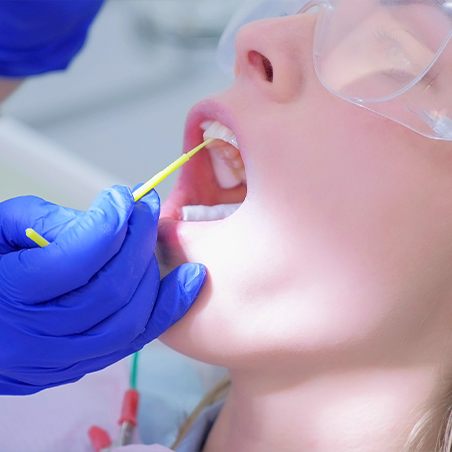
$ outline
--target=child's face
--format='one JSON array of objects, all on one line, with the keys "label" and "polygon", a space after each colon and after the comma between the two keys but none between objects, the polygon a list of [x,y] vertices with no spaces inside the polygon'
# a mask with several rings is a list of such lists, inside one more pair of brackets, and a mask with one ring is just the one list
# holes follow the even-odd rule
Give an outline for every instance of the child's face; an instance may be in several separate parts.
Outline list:
[{"label": "child's face", "polygon": [[[320,84],[313,70],[312,45],[315,16],[300,15],[258,22],[243,29],[238,39],[237,78],[232,89],[195,108],[188,122],[186,147],[192,147],[201,141],[200,122],[212,118],[226,124],[238,137],[247,176],[247,195],[244,204],[234,215],[222,221],[199,223],[161,221],[160,248],[166,264],[173,267],[185,261],[205,263],[209,271],[209,282],[189,314],[164,336],[164,342],[184,353],[206,361],[233,368],[272,363],[310,365],[338,356],[374,360],[408,354],[411,346],[430,358],[434,355],[422,343],[432,331],[438,331],[441,324],[452,326],[452,144],[426,139],[397,124],[332,96]],[[213,179],[208,154],[204,152],[184,171],[177,189],[163,211],[174,218],[182,204],[215,204],[240,201],[244,195],[244,187],[227,191],[218,189]],[[273,82],[267,81],[259,55],[264,55],[273,65]]]}]

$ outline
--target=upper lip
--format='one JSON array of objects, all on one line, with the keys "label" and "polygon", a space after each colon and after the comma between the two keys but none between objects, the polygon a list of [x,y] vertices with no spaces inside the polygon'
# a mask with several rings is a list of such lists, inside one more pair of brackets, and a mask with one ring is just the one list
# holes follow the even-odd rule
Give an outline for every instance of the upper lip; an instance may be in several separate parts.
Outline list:
[{"label": "upper lip", "polygon": [[187,119],[185,132],[184,147],[187,151],[195,147],[203,141],[203,132],[201,128],[202,123],[207,120],[211,120],[216,121],[222,124],[232,131],[236,137],[239,145],[240,152],[242,152],[240,145],[240,135],[237,129],[234,118],[227,108],[214,99],[209,99],[195,105],[190,112]]}]

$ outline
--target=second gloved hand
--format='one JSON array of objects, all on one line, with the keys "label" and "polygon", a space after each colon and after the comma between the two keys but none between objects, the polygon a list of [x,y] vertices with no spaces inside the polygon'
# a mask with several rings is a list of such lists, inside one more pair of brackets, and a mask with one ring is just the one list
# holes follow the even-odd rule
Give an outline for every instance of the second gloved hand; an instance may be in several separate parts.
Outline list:
[{"label": "second gloved hand", "polygon": [[[197,297],[205,279],[205,267],[197,264],[185,264],[160,281],[159,268],[154,254],[160,205],[158,196],[154,191],[135,206],[130,190],[125,187],[116,187],[103,193],[86,213],[63,208],[34,197],[18,198],[0,203],[0,349],[0,394],[30,394],[49,387],[75,381],[86,374],[103,368],[142,348],[145,344],[158,337],[185,314]],[[24,234],[26,227],[32,227],[52,242],[46,249],[35,248]]]},{"label": "second gloved hand", "polygon": [[0,75],[10,77],[25,77],[31,75],[40,74],[50,71],[65,69],[83,45],[87,36],[89,27],[101,7],[103,0],[36,0],[30,1],[0,0]]}]

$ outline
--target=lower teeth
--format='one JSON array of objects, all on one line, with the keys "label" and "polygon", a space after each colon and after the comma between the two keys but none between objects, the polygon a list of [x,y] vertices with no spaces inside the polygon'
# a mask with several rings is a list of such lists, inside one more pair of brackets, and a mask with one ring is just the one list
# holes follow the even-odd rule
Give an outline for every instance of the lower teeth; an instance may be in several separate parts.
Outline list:
[{"label": "lower teeth", "polygon": [[223,205],[207,206],[200,205],[194,206],[186,206],[182,207],[182,221],[192,221],[190,222],[199,221],[214,221],[221,220],[230,216],[242,205],[240,204],[221,204]]}]

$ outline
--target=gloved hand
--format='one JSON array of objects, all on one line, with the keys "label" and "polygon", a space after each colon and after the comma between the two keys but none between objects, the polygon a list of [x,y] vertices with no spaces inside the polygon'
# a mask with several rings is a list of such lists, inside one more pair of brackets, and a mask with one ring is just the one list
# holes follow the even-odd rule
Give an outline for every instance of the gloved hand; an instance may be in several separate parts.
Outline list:
[{"label": "gloved hand", "polygon": [[[115,187],[102,193],[86,213],[57,206],[35,197],[21,197],[0,203],[0,394],[30,394],[49,387],[75,381],[86,374],[103,368],[142,348],[146,344],[159,336],[186,313],[200,292],[206,274],[205,267],[197,264],[185,264],[160,281],[159,267],[154,254],[160,205],[158,196],[154,191],[135,205],[130,190],[125,187]],[[46,248],[38,248],[24,235],[27,227],[33,228],[52,243]]]},{"label": "gloved hand", "polygon": [[98,12],[104,0],[0,0],[0,75],[8,77],[22,77],[57,70],[65,69],[84,44],[90,24]]}]

